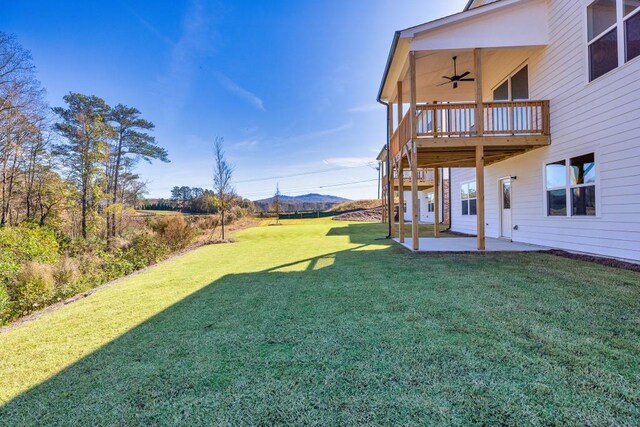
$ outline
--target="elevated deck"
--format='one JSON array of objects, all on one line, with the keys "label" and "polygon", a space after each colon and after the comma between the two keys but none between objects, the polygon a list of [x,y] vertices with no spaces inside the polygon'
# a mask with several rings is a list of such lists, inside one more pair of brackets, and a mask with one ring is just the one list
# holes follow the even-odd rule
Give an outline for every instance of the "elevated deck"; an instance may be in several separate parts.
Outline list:
[{"label": "elevated deck", "polygon": [[[390,145],[391,157],[395,164],[402,162],[402,167],[409,167],[408,160],[404,153],[412,139],[412,135],[415,135],[418,168],[443,167],[474,167],[476,163],[476,147],[480,146],[484,147],[484,161],[486,166],[550,144],[549,107],[548,101],[523,101],[521,102],[493,102],[480,104],[472,103],[453,103],[417,105],[415,120],[410,119],[411,111],[407,112],[391,137]],[[477,111],[481,111],[482,122],[480,127],[476,125]],[[412,129],[412,121],[415,128],[415,134]]]}]

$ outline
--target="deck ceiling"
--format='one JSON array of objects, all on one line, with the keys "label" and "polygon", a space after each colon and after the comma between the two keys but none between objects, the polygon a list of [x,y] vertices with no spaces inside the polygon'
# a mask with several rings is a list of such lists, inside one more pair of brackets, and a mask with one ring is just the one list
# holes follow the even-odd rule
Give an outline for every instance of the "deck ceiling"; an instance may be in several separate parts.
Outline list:
[{"label": "deck ceiling", "polygon": [[[475,146],[463,146],[455,147],[437,146],[427,148],[423,147],[418,149],[418,168],[432,168],[436,167],[455,168],[476,167],[476,155]],[[484,146],[484,156],[485,166],[493,164],[525,153],[549,144],[541,142],[532,144]],[[407,158],[403,155],[402,162],[403,168],[406,169],[410,167]]]},{"label": "deck ceiling", "polygon": [[454,90],[451,85],[437,86],[444,81],[440,76],[451,76],[453,72],[452,56],[458,55],[458,75],[467,70],[473,72],[473,48],[483,48],[483,75],[487,64],[491,63],[492,55],[506,49],[525,51],[529,49],[539,49],[548,44],[547,8],[545,0],[503,0],[498,2],[460,13],[398,32],[392,48],[379,95],[379,99],[388,102],[395,102],[397,95],[397,81],[403,81],[403,103],[409,103],[409,85],[407,81],[408,55],[410,51],[415,51],[417,56],[416,66],[417,76],[417,102],[448,101],[467,101],[473,99],[473,82],[461,83],[459,88]]},{"label": "deck ceiling", "polygon": [[[455,90],[451,84],[447,84],[443,76],[453,76],[453,56],[457,56],[457,71],[459,75],[469,70],[468,78],[475,78],[475,73],[473,61],[473,50],[457,50],[453,51],[425,51],[416,53],[416,93],[417,103],[448,102],[468,102],[475,99],[475,82],[461,82]],[[516,67],[541,48],[501,48],[499,49],[487,49],[482,51],[483,73],[483,89],[485,100],[491,99],[491,90],[494,85]],[[405,104],[410,102],[410,85],[407,61],[402,80],[402,99]],[[397,89],[393,96],[393,101],[397,101]]]}]

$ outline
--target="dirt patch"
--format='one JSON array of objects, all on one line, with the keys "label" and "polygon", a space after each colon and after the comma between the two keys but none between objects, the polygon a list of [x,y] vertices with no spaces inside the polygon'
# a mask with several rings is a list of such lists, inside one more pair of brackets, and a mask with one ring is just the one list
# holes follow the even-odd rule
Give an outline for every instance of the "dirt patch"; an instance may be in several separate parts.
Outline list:
[{"label": "dirt patch", "polygon": [[336,205],[327,211],[329,212],[333,212],[348,211],[357,209],[361,209],[365,210],[378,208],[382,205],[381,200],[375,199],[371,199],[369,200],[357,200],[345,202]]},{"label": "dirt patch", "polygon": [[332,220],[350,221],[373,222],[382,222],[382,209],[380,206],[379,208],[360,210],[362,211],[356,211],[334,216]]},{"label": "dirt patch", "polygon": [[633,263],[610,258],[595,256],[594,255],[580,254],[573,253],[557,249],[554,249],[543,252],[545,253],[571,259],[595,263],[601,265],[622,269],[638,272],[640,272],[640,264]]}]

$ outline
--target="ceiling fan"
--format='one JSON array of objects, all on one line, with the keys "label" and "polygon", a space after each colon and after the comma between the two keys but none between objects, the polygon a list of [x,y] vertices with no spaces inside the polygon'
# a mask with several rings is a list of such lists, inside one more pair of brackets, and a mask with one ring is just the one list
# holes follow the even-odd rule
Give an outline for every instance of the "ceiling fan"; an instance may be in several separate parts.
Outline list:
[{"label": "ceiling fan", "polygon": [[458,88],[458,82],[469,81],[475,81],[475,78],[464,78],[470,74],[470,71],[465,72],[460,75],[457,74],[457,56],[453,56],[454,68],[454,75],[450,77],[446,76],[441,77],[448,80],[448,81],[438,85],[439,86],[446,85],[452,83],[454,89]]}]

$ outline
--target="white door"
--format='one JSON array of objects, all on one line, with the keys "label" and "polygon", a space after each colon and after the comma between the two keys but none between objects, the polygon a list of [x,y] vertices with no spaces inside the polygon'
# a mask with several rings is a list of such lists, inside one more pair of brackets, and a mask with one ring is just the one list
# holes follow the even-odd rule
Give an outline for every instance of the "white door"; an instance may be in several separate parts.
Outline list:
[{"label": "white door", "polygon": [[512,227],[511,204],[511,185],[510,178],[507,178],[500,180],[500,193],[499,197],[501,201],[500,205],[501,211],[501,237],[511,239],[512,235]]}]

